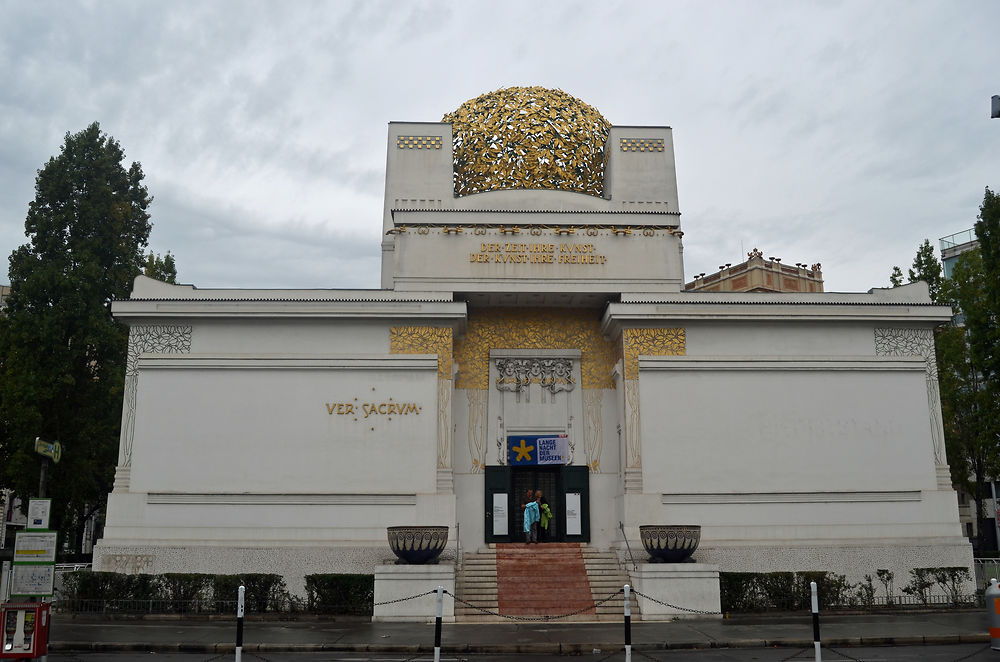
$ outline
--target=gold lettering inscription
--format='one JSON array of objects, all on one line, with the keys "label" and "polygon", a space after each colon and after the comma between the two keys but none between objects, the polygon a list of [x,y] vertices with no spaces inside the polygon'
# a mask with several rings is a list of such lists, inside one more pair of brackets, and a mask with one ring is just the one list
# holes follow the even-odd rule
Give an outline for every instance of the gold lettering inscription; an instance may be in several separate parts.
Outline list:
[{"label": "gold lettering inscription", "polygon": [[355,416],[362,415],[364,419],[372,416],[419,415],[422,411],[422,407],[414,403],[395,402],[390,399],[389,401],[364,403],[357,405],[352,402],[328,402],[324,404],[329,415],[346,416]]},{"label": "gold lettering inscription", "polygon": [[607,264],[606,256],[598,254],[593,244],[561,243],[530,243],[510,242],[498,243],[480,242],[479,252],[469,254],[469,263],[518,264],[569,264],[602,265]]}]

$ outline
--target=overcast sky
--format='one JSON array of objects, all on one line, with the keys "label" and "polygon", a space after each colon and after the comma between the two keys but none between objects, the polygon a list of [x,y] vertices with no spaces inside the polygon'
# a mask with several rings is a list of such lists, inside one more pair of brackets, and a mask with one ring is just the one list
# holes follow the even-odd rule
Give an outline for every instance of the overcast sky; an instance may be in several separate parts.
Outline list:
[{"label": "overcast sky", "polygon": [[25,241],[23,227],[37,169],[58,152],[66,132],[78,132],[94,121],[120,141],[129,161],[141,161],[153,201],[151,249],[176,255],[179,281],[206,287],[379,287],[379,249],[388,121],[434,121],[481,93],[512,85],[556,86],[596,107],[612,124],[673,126],[687,277],[742,258],[753,246],[790,264],[822,262],[827,291],[862,291],[887,284],[892,264],[908,267],[919,243],[972,227],[986,187],[1000,189],[1000,119],[989,120],[990,96],[1000,93],[1000,1],[714,2],[441,2],[63,1],[0,0],[0,252],[5,256]]}]

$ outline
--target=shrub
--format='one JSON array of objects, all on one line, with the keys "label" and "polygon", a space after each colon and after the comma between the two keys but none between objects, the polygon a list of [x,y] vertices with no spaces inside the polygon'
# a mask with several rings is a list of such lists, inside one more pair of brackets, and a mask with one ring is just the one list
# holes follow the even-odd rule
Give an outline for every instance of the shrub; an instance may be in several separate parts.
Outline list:
[{"label": "shrub", "polygon": [[909,583],[901,589],[904,593],[918,597],[923,605],[927,605],[929,602],[930,589],[934,583],[933,574],[934,568],[912,568],[910,572],[911,579]]},{"label": "shrub", "polygon": [[958,604],[962,601],[963,593],[963,585],[972,580],[969,570],[964,567],[940,567],[929,569],[935,581],[953,604]]},{"label": "shrub", "polygon": [[248,613],[259,613],[270,611],[282,611],[288,601],[288,593],[285,582],[281,575],[266,573],[246,573],[233,575],[213,575],[213,598],[216,604],[216,609],[221,612],[232,611],[230,604],[236,602],[238,595],[238,587],[242,584],[245,588],[245,608]]},{"label": "shrub", "polygon": [[190,602],[203,600],[208,597],[212,584],[213,575],[196,573],[166,573],[161,576],[161,588],[164,599],[172,601],[171,610],[181,610]]},{"label": "shrub", "polygon": [[160,599],[162,594],[159,576],[147,574],[127,575],[109,572],[75,571],[66,574],[63,580],[63,597],[72,600],[141,600]]},{"label": "shrub", "polygon": [[307,606],[310,611],[334,614],[369,615],[373,612],[374,592],[374,576],[362,574],[313,574],[305,576],[305,584],[307,595]]}]

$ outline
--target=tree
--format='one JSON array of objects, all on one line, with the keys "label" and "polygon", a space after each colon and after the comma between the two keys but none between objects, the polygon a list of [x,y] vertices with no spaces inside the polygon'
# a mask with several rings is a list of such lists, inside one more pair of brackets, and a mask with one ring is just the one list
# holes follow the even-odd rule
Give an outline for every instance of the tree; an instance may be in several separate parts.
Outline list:
[{"label": "tree", "polygon": [[175,283],[177,274],[174,257],[168,250],[162,258],[151,251],[146,257],[143,269],[143,274],[149,277],[168,283]]},{"label": "tree", "polygon": [[938,302],[942,279],[942,265],[935,255],[933,247],[927,238],[918,249],[912,264],[912,268],[908,270],[909,283],[921,280],[927,283],[932,301]]},{"label": "tree", "polygon": [[15,250],[9,258],[11,291],[0,335],[0,401],[2,480],[23,499],[36,494],[41,458],[32,451],[35,436],[62,442],[64,450],[61,462],[48,468],[47,496],[53,498],[52,525],[79,544],[84,521],[110,490],[117,457],[128,329],[111,317],[111,301],[128,297],[133,280],[145,263],[143,252],[151,229],[147,209],[151,202],[140,164],[135,162],[126,170],[122,164],[125,156],[118,142],[94,123],[79,133],[67,134],[59,155],[50,159],[37,174],[34,199],[29,206],[24,229],[30,241]]},{"label": "tree", "polygon": [[903,285],[903,275],[901,270],[899,266],[894,266],[889,278],[891,287],[895,288]]},{"label": "tree", "polygon": [[[960,486],[974,498],[976,522],[984,521],[983,499],[991,497],[987,489],[991,477],[995,477],[1000,469],[1000,446],[990,438],[988,421],[998,413],[997,403],[991,399],[979,366],[971,351],[966,328],[961,322],[966,311],[975,311],[982,306],[984,274],[979,252],[975,250],[962,254],[956,262],[951,278],[943,282],[942,297],[953,306],[958,315],[958,320],[939,329],[935,340],[946,446],[951,465],[953,483]],[[977,548],[984,549],[984,528],[980,526]]]},{"label": "tree", "polygon": [[1000,197],[987,188],[975,228],[983,270],[982,305],[965,311],[971,351],[983,373],[984,379],[996,393],[1000,395]]}]

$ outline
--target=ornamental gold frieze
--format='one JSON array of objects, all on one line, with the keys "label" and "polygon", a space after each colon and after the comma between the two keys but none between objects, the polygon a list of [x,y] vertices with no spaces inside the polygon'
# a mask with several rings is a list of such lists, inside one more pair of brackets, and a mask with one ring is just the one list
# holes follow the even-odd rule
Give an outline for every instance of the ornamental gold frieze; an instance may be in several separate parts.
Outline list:
[{"label": "ornamental gold frieze", "polygon": [[622,330],[622,356],[624,360],[625,379],[633,380],[638,378],[638,359],[640,355],[655,356],[682,356],[686,354],[686,337],[684,328],[631,328]]},{"label": "ornamental gold frieze", "polygon": [[451,379],[452,373],[452,360],[453,336],[451,327],[407,326],[399,326],[390,328],[390,353],[395,354],[436,354],[438,358],[438,379]]},{"label": "ornamental gold frieze", "polygon": [[489,389],[490,350],[499,349],[532,349],[536,350],[575,349],[581,352],[581,385],[583,389],[615,389],[612,373],[614,363],[615,343],[604,339],[600,324],[600,311],[583,309],[541,308],[519,309],[495,308],[471,308],[469,314],[465,335],[455,342],[454,358],[458,367],[455,387],[467,389]]}]

